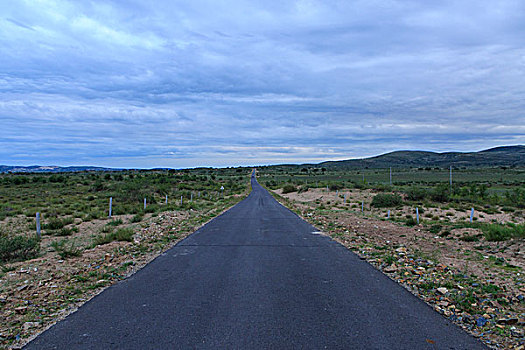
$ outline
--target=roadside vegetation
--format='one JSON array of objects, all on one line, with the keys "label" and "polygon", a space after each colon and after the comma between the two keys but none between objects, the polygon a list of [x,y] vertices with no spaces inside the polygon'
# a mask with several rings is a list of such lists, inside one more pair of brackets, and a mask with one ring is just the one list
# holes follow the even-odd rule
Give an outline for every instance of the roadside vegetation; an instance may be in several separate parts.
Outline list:
[{"label": "roadside vegetation", "polygon": [[[21,345],[32,335],[39,332],[52,322],[72,311],[102,289],[122,279],[223,211],[240,201],[248,193],[250,168],[211,169],[202,168],[178,171],[168,170],[63,173],[57,174],[0,174],[0,315],[0,348]],[[41,237],[36,234],[36,212],[41,218]],[[112,214],[109,218],[109,201],[112,197]]]},{"label": "roadside vegetation", "polygon": [[[504,167],[475,169],[454,168],[452,187],[449,181],[449,169],[431,168],[392,169],[392,184],[389,169],[340,170],[327,168],[282,166],[258,169],[260,183],[273,192],[276,198],[325,234],[340,242],[423,300],[441,314],[494,348],[522,349],[525,343],[525,280],[523,276],[525,264],[525,169]],[[295,191],[284,190],[294,187]]]}]

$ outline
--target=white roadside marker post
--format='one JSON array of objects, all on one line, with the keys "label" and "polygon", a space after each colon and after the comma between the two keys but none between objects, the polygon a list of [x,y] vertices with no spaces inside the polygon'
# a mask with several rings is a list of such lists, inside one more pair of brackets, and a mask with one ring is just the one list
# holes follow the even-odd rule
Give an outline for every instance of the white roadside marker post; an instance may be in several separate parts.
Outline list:
[{"label": "white roadside marker post", "polygon": [[148,199],[144,198],[144,210],[146,210],[147,204],[147,200]]},{"label": "white roadside marker post", "polygon": [[181,207],[183,204],[183,197],[181,194],[180,203]]},{"label": "white roadside marker post", "polygon": [[362,208],[362,213],[364,213],[364,201],[362,201],[362,207],[361,210]]},{"label": "white roadside marker post", "polygon": [[471,208],[470,219],[471,224],[473,221],[474,212],[474,208]]},{"label": "white roadside marker post", "polygon": [[190,202],[194,201],[193,200],[193,192],[191,192],[190,197]]},{"label": "white roadside marker post", "polygon": [[107,217],[111,218],[112,216],[112,197],[110,197],[109,202],[109,216]]},{"label": "white roadside marker post", "polygon": [[165,204],[168,204],[168,195],[166,195],[165,198]]},{"label": "white roadside marker post", "polygon": [[416,210],[417,223],[419,226],[419,211],[417,207]]},{"label": "white roadside marker post", "polygon": [[390,166],[390,186],[392,186],[392,169]]},{"label": "white roadside marker post", "polygon": [[450,187],[452,190],[452,166],[450,166],[450,170],[449,181]]},{"label": "white roadside marker post", "polygon": [[41,231],[40,218],[40,214],[38,211],[36,214],[36,224],[37,238],[40,239],[41,237]]},{"label": "white roadside marker post", "polygon": [[390,219],[390,215],[391,211],[389,210],[388,209],[387,215],[387,219]]}]

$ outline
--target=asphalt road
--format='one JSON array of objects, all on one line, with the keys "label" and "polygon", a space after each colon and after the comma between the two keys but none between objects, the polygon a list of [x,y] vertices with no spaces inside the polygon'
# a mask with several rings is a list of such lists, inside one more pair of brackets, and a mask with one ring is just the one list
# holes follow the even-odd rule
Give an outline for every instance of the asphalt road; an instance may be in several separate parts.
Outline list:
[{"label": "asphalt road", "polygon": [[485,349],[482,344],[448,321],[425,304],[341,245],[324,236],[314,233],[316,229],[279,204],[252,178],[252,192],[245,200],[204,226],[131,277],[109,288],[28,344],[27,349],[323,349]]}]

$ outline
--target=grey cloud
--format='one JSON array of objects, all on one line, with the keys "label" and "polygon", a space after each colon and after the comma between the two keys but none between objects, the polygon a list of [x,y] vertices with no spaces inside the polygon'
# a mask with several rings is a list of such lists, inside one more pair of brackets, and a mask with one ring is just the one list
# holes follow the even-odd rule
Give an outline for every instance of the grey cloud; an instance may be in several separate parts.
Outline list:
[{"label": "grey cloud", "polygon": [[262,162],[303,162],[371,155],[395,149],[466,150],[525,142],[525,86],[525,5],[518,1],[448,1],[436,3],[386,0],[343,2],[300,1],[220,2],[211,1],[99,2],[84,3],[63,1],[11,2],[0,9],[0,46],[5,54],[0,57],[0,121],[2,125],[0,163],[34,163],[38,160],[125,166],[199,166]]}]

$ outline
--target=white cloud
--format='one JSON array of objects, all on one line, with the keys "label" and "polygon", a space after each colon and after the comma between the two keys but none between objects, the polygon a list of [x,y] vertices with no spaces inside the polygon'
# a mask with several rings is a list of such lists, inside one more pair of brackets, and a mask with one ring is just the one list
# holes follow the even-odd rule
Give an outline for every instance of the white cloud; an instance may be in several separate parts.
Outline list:
[{"label": "white cloud", "polygon": [[184,166],[213,165],[222,153],[228,153],[220,165],[239,162],[298,162],[371,155],[395,149],[466,150],[505,144],[525,143],[525,85],[525,5],[519,1],[449,1],[434,3],[389,0],[334,2],[306,0],[289,2],[267,1],[218,2],[214,1],[103,1],[81,2],[43,1],[8,2],[0,10],[0,116],[2,131],[0,163],[33,163],[41,159],[48,163],[58,162],[128,166]]}]

